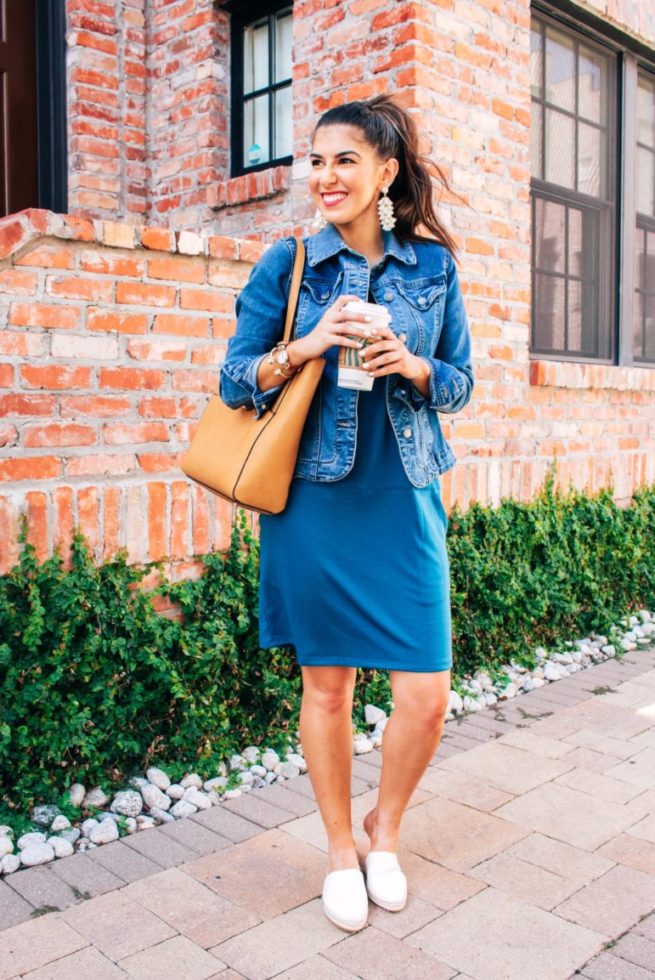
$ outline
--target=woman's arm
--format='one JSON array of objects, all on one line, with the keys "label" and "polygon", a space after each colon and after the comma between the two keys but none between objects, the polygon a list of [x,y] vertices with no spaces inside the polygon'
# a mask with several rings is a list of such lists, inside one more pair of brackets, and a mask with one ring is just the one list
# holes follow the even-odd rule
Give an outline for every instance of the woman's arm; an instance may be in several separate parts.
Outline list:
[{"label": "woman's arm", "polygon": [[[246,284],[237,298],[235,308],[237,321],[234,334],[229,338],[225,358],[221,366],[219,378],[219,394],[228,407],[253,406],[257,418],[267,409],[284,385],[284,380],[273,374],[276,366],[266,364],[265,356],[283,336],[295,249],[295,242],[289,238],[276,241],[264,254],[254,267]],[[298,358],[292,342],[288,347],[293,366],[297,366]]]},{"label": "woman's arm", "polygon": [[436,350],[433,357],[420,355],[420,359],[429,367],[429,372],[416,380],[412,379],[412,395],[416,409],[427,401],[429,409],[446,413],[455,413],[463,409],[470,400],[474,384],[471,351],[470,331],[457,271],[452,255],[450,253],[447,269],[447,287],[443,323]]}]

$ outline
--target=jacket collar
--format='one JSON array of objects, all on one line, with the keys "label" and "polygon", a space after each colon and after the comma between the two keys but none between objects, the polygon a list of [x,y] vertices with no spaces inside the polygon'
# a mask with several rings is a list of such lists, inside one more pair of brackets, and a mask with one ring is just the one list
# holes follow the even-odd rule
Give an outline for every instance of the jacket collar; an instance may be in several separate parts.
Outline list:
[{"label": "jacket collar", "polygon": [[[361,255],[348,246],[335,226],[328,222],[326,226],[318,232],[310,237],[307,243],[307,262],[312,267],[336,254],[341,251],[346,250],[355,255]],[[384,258],[390,255],[409,265],[417,265],[417,258],[414,250],[409,242],[403,243],[397,238],[393,232],[383,230]]]}]

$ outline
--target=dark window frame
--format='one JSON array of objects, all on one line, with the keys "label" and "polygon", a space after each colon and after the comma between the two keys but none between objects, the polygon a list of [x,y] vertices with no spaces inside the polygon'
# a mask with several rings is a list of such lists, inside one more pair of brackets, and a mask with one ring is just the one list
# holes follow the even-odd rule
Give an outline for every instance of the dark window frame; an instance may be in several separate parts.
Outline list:
[{"label": "dark window frame", "polygon": [[293,154],[282,157],[272,157],[259,164],[247,166],[243,163],[244,109],[243,73],[244,69],[243,44],[244,29],[255,22],[268,17],[269,23],[269,85],[248,95],[248,100],[268,93],[269,99],[269,154],[275,143],[275,119],[273,93],[289,86],[288,80],[274,82],[270,75],[273,63],[274,27],[276,15],[293,7],[293,0],[257,0],[257,2],[238,2],[228,3],[224,7],[231,15],[230,29],[231,39],[231,66],[230,71],[231,87],[230,110],[231,122],[231,178],[293,163]]},{"label": "dark window frame", "polygon": [[[655,361],[635,360],[633,342],[633,309],[635,290],[634,250],[637,228],[634,180],[636,154],[635,105],[638,70],[655,73],[655,61],[653,50],[621,29],[604,21],[599,15],[581,8],[572,0],[532,0],[531,11],[560,29],[569,30],[585,41],[615,55],[615,71],[610,94],[615,107],[614,140],[614,200],[615,218],[612,239],[614,258],[614,270],[611,280],[614,313],[609,326],[613,343],[612,359],[588,358],[581,355],[555,353],[530,347],[529,356],[533,359],[572,361],[576,363],[606,363],[619,366],[655,367]],[[534,246],[531,258],[531,280],[534,288]],[[531,217],[534,243],[534,204],[531,200]],[[534,291],[531,321],[531,338],[533,333]],[[531,178],[531,199],[535,181]]]},{"label": "dark window frame", "polygon": [[[617,161],[611,147],[618,145],[617,105],[615,96],[618,71],[614,54],[610,48],[540,9],[535,4],[532,9],[541,22],[571,36],[576,47],[581,43],[597,51],[607,58],[609,76],[607,81],[608,107],[604,165],[606,177],[606,197],[596,197],[579,190],[550,182],[542,178],[531,177],[531,221],[533,244],[531,259],[531,283],[532,297],[530,353],[536,358],[548,358],[579,363],[595,363],[614,364],[616,355],[616,291],[611,288],[616,279],[617,252],[616,237],[617,209]],[[535,214],[538,200],[565,205],[567,228],[569,209],[577,206],[595,217],[599,231],[599,247],[594,255],[595,277],[600,288],[603,281],[603,273],[608,272],[603,297],[599,296],[593,314],[599,321],[600,346],[606,346],[609,352],[606,356],[585,354],[572,350],[557,350],[537,344],[536,305],[536,250],[534,245]],[[575,74],[576,106],[568,115],[575,120],[575,166],[578,162],[579,118],[577,105],[578,97],[578,74]],[[566,244],[564,276],[555,277],[563,280],[567,291],[569,283],[577,280],[569,271],[569,252]],[[568,306],[565,300],[565,337],[568,336]],[[542,140],[542,161],[541,172],[544,173],[545,140]],[[544,116],[542,126],[546,125]]]},{"label": "dark window frame", "polygon": [[[638,235],[648,232],[655,234],[655,214],[649,216],[637,211],[635,202],[633,205],[635,218],[633,232],[635,243]],[[650,81],[655,85],[655,66],[648,67],[635,63],[633,70],[633,104],[636,104],[636,93],[639,75],[650,75]],[[651,361],[641,355],[637,357],[633,348],[633,363],[637,366],[655,366],[655,360]],[[636,274],[633,279],[632,301],[639,292],[651,295],[655,292],[655,285],[650,289],[638,289]],[[634,309],[632,309],[630,325],[632,342],[634,343]],[[632,141],[636,157],[637,143],[637,135],[635,131]],[[642,281],[645,285],[646,276],[642,273]],[[636,195],[633,189],[632,194],[634,202]],[[632,254],[634,259],[635,250],[633,246]],[[646,311],[644,307],[644,322],[646,315]],[[644,251],[644,260],[647,255]]]},{"label": "dark window frame", "polygon": [[64,214],[68,207],[67,101],[66,86],[66,23],[65,0],[37,0],[36,7],[37,84],[38,102],[38,152],[39,206]]}]

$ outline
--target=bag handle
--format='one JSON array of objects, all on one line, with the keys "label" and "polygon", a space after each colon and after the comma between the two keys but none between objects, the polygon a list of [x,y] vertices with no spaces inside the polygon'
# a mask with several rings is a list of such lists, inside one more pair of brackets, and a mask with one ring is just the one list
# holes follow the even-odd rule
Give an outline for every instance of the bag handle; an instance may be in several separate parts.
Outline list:
[{"label": "bag handle", "polygon": [[304,244],[301,238],[296,237],[296,252],[293,270],[283,338],[284,342],[289,342],[298,302],[301,282],[304,268],[305,256],[305,249]]}]

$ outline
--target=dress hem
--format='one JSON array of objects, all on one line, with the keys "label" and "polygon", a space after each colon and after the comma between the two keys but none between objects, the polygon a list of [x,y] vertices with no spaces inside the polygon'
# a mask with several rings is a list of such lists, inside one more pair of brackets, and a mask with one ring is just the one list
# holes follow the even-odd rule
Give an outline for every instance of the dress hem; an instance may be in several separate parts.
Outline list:
[{"label": "dress hem", "polygon": [[[303,663],[296,653],[296,660],[299,666],[342,666],[359,668],[364,670],[368,669],[379,670],[397,670],[421,673],[431,673],[452,670],[453,664],[452,660],[447,666],[443,667],[408,666],[404,664],[391,666],[387,664],[364,664],[346,659],[340,659],[336,661],[332,659],[316,659]],[[272,647],[295,646],[291,641],[276,641],[262,645],[260,640],[260,649],[268,649]]]}]

